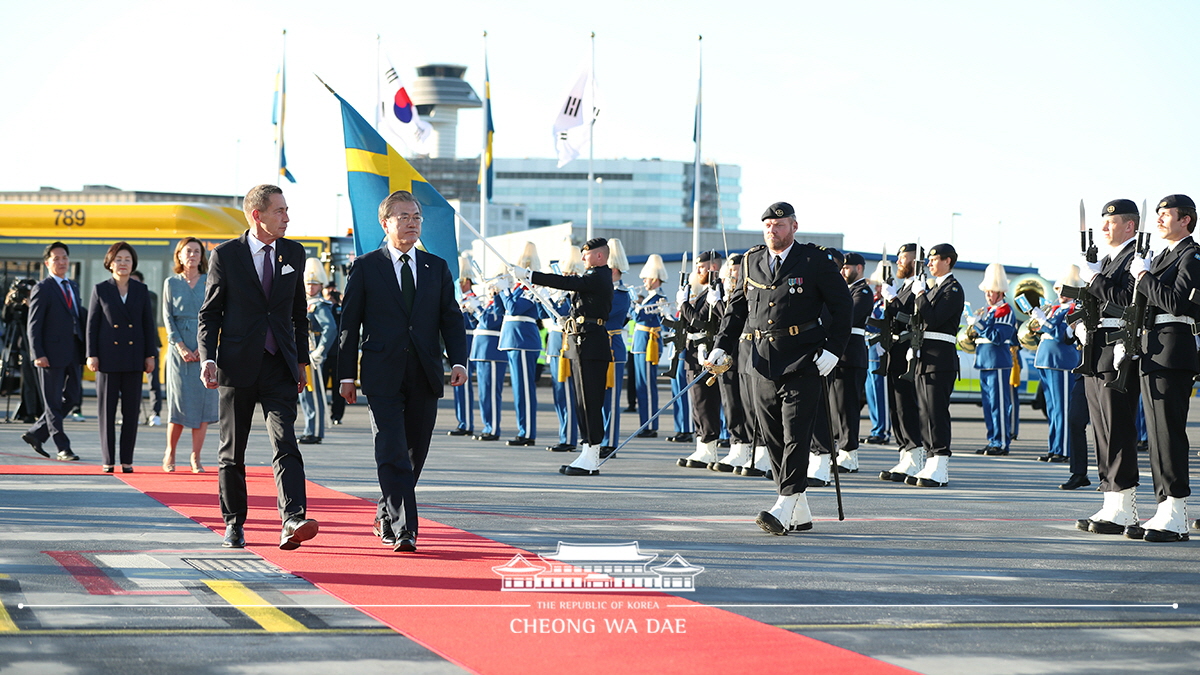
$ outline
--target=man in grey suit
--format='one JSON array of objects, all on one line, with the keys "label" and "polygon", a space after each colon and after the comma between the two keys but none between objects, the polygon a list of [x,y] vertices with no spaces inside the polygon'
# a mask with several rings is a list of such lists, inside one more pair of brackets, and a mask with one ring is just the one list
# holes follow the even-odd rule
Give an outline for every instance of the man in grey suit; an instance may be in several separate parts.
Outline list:
[{"label": "man in grey suit", "polygon": [[250,228],[241,237],[221,243],[211,254],[204,302],[200,310],[198,336],[202,380],[207,388],[219,388],[219,493],[226,530],[223,547],[240,548],[245,544],[243,526],[248,512],[244,454],[256,404],[261,404],[274,454],[273,467],[283,528],[279,548],[292,551],[317,534],[318,522],[307,518],[304,466],[295,435],[298,393],[307,384],[304,367],[308,362],[308,324],[302,276],[306,254],[301,244],[283,238],[289,221],[287,204],[280,187],[260,184],[247,193],[242,207]]},{"label": "man in grey suit", "polygon": [[443,396],[442,344],[452,368],[449,384],[461,387],[466,381],[467,346],[463,319],[455,295],[450,270],[445,260],[415,248],[422,226],[421,206],[409,191],[395,191],[380,204],[379,221],[386,234],[385,245],[358,258],[351,268],[343,298],[338,367],[341,395],[350,405],[356,402],[355,379],[361,379],[363,394],[367,395],[381,494],[373,530],[383,543],[397,552],[415,552],[418,522],[414,490],[427,456],[437,413],[437,400]]},{"label": "man in grey suit", "polygon": [[85,349],[86,311],[82,304],[77,284],[67,278],[70,262],[67,244],[55,241],[44,250],[44,262],[49,275],[33,288],[30,295],[27,334],[31,357],[37,369],[39,389],[43,404],[43,414],[22,438],[44,457],[50,456],[42,445],[52,438],[57,449],[57,459],[64,461],[78,460],[62,427],[64,413],[74,409],[81,401],[81,370]]}]

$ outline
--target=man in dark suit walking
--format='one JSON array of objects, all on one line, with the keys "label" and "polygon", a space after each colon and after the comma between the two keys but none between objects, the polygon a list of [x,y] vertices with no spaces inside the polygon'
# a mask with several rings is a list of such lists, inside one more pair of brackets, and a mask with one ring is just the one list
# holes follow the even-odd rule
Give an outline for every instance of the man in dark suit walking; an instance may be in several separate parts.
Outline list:
[{"label": "man in dark suit walking", "polygon": [[32,289],[29,301],[29,315],[27,330],[30,353],[37,370],[43,413],[36,423],[21,438],[46,458],[50,456],[42,445],[52,438],[57,448],[57,459],[64,461],[78,460],[62,427],[64,412],[72,410],[81,403],[81,367],[85,351],[86,312],[82,305],[77,284],[66,278],[70,263],[68,246],[61,242],[54,242],[45,249],[43,259],[49,274]]},{"label": "man in dark suit walking", "polygon": [[304,367],[308,362],[308,324],[302,279],[305,257],[303,245],[283,238],[289,221],[287,203],[279,186],[258,185],[247,193],[242,207],[250,228],[241,237],[224,242],[211,252],[204,304],[199,311],[199,352],[202,363],[201,378],[208,388],[219,388],[220,446],[219,495],[226,530],[223,547],[240,548],[245,544],[243,527],[247,514],[247,494],[244,463],[246,446],[256,404],[261,404],[274,451],[273,466],[283,529],[279,548],[291,551],[318,534],[318,521],[307,519],[304,467],[295,435],[298,393],[306,384]]},{"label": "man in dark suit walking", "polygon": [[[421,206],[409,191],[395,191],[379,206],[379,221],[386,235],[385,245],[358,258],[351,268],[343,297],[338,369],[341,395],[350,405],[356,402],[355,380],[360,378],[363,392],[367,397],[381,492],[373,531],[396,552],[415,552],[418,527],[415,488],[427,456],[437,413],[437,400],[443,396],[442,343],[452,368],[449,384],[461,387],[466,381],[467,346],[462,314],[457,303],[450,270],[445,260],[414,247],[421,235]],[[363,352],[359,370],[359,347]]]}]

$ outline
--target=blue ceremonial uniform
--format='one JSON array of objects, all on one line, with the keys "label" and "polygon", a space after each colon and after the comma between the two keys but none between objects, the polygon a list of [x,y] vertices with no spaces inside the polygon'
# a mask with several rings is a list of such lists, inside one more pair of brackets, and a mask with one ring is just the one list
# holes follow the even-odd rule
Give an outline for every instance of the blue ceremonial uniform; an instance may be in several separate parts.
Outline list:
[{"label": "blue ceremonial uniform", "polygon": [[481,417],[483,425],[481,436],[498,436],[501,432],[500,424],[502,387],[508,363],[506,355],[499,351],[499,344],[504,313],[503,303],[493,296],[486,304],[478,316],[473,336],[469,360],[475,362],[479,388],[479,400]]},{"label": "blue ceremonial uniform", "polygon": [[[474,371],[473,364],[469,358],[465,365],[467,369],[467,380],[463,386],[453,388],[454,403],[457,429],[470,433],[474,431],[473,422],[474,392],[472,378]],[[462,310],[464,326],[468,340],[472,340],[475,329],[478,323],[474,313],[466,309]],[[469,293],[468,297],[475,298],[474,293]]]},{"label": "blue ceremonial uniform", "polygon": [[1015,432],[1011,421],[1013,417],[1013,391],[1009,382],[1013,365],[1011,347],[1016,344],[1016,315],[1007,301],[1000,304],[988,307],[975,326],[979,336],[976,342],[975,365],[980,372],[980,385],[984,416],[988,437],[988,446],[1007,450]]},{"label": "blue ceremonial uniform", "polygon": [[[559,376],[561,364],[564,334],[563,328],[545,308],[538,307],[544,321],[543,325],[547,328],[546,345],[546,354],[552,388],[553,401],[559,427],[559,445],[576,446],[578,442],[578,425],[575,417],[577,409],[577,397],[573,379],[575,375],[573,371],[569,372],[566,378],[560,381]],[[553,305],[560,316],[568,316],[571,309],[569,298],[565,296]]]},{"label": "blue ceremonial uniform", "polygon": [[1084,453],[1084,469],[1081,473],[1086,472],[1086,440],[1081,429],[1073,429],[1070,422],[1075,405],[1073,401],[1078,378],[1071,371],[1080,365],[1081,356],[1066,318],[1074,306],[1074,302],[1046,307],[1046,320],[1040,327],[1042,335],[1036,352],[1035,365],[1041,372],[1040,381],[1045,393],[1045,401],[1049,430],[1049,443],[1048,454],[1070,457]]},{"label": "blue ceremonial uniform", "polygon": [[[880,363],[883,350],[880,345],[876,344],[868,346],[868,366],[866,384],[866,396],[871,424],[870,436],[888,438],[889,432],[889,421],[887,407],[886,374],[880,370]],[[871,315],[871,319],[878,321],[883,319],[885,311],[885,301],[881,298],[874,303]],[[881,330],[869,321],[865,329],[869,333],[878,334]]]},{"label": "blue ceremonial uniform", "polygon": [[[640,425],[644,425],[649,417],[658,409],[657,379],[658,375],[657,358],[651,358],[647,355],[652,349],[654,357],[661,356],[662,338],[662,326],[661,315],[656,311],[649,311],[653,308],[661,309],[667,305],[667,299],[660,288],[651,291],[645,300],[633,312],[635,327],[631,351],[634,357],[636,398]],[[657,417],[648,429],[657,431],[658,427]]]},{"label": "blue ceremonial uniform", "polygon": [[542,340],[537,324],[539,309],[529,289],[520,287],[500,294],[505,310],[501,331],[499,349],[507,353],[514,396],[514,408],[517,416],[517,439],[536,439],[536,417],[537,403],[535,378],[537,357],[542,348]]},{"label": "blue ceremonial uniform", "polygon": [[628,358],[626,343],[626,327],[632,305],[632,296],[627,287],[619,280],[614,283],[614,290],[612,298],[612,307],[606,325],[612,350],[615,371],[613,385],[606,394],[603,407],[603,417],[605,432],[604,445],[614,447],[619,444],[621,402],[621,391],[624,378],[624,371]]}]

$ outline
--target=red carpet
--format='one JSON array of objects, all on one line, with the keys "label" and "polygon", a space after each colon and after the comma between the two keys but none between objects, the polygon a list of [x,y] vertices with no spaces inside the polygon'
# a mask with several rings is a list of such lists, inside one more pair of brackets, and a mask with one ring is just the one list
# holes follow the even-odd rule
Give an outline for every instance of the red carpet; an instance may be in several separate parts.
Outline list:
[{"label": "red carpet", "polygon": [[[623,675],[677,673],[907,673],[911,671],[727,612],[659,592],[619,593],[501,592],[501,579],[491,570],[520,554],[536,562],[536,555],[422,518],[418,554],[397,554],[382,546],[370,531],[375,503],[308,483],[309,516],[321,521],[320,535],[292,553],[278,550],[279,526],[274,487],[269,468],[249,468],[250,514],[245,530],[249,550],[352,605],[426,605],[414,607],[362,607],[364,611],[449,660],[479,674],[611,674],[615,666]],[[147,473],[118,474],[119,478],[178,512],[214,530],[214,547],[224,529],[218,509],[215,471],[204,475]],[[537,632],[539,619],[548,619],[543,628],[552,631],[572,620],[581,632]],[[592,608],[564,608],[564,603],[592,603]],[[0,467],[1,473],[22,473],[18,467]],[[523,607],[488,607],[479,605],[519,605]]]}]

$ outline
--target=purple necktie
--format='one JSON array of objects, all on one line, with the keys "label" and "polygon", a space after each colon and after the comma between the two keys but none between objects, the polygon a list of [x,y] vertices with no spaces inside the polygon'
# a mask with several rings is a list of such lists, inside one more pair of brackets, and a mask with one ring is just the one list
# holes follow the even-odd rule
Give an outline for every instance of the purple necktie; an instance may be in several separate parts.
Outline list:
[{"label": "purple necktie", "polygon": [[[273,285],[273,270],[272,247],[268,245],[264,247],[264,258],[262,274],[262,284],[264,293],[269,302]],[[268,320],[265,344],[265,348],[267,352],[273,355],[277,350],[277,344]]]}]

